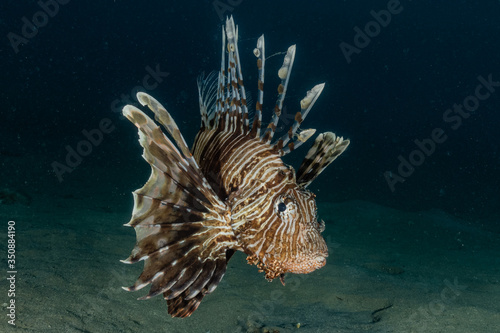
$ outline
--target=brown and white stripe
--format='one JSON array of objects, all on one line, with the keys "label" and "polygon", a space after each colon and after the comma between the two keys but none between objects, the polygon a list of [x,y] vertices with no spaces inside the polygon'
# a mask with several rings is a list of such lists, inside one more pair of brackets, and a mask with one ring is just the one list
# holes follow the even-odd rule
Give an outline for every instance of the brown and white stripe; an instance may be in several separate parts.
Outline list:
[{"label": "brown and white stripe", "polygon": [[264,36],[259,37],[255,51],[259,76],[255,115],[251,125],[238,48],[238,31],[231,16],[222,32],[223,48],[220,72],[198,80],[201,128],[195,139],[193,147],[190,151],[173,118],[157,100],[144,93],[137,94],[138,100],[155,114],[155,120],[163,126],[169,137],[141,110],[129,105],[122,112],[139,130],[140,143],[144,150],[143,158],[152,166],[151,176],[144,186],[134,192],[134,207],[131,220],[127,225],[135,228],[138,242],[124,263],[144,262],[144,270],[134,285],[125,289],[131,291],[152,285],[144,300],[162,293],[167,302],[169,314],[176,317],[187,317],[195,311],[204,296],[215,289],[226,271],[227,262],[235,251],[243,251],[248,255],[247,261],[264,271],[268,280],[278,277],[284,282],[284,273],[307,273],[323,266],[328,255],[325,242],[321,235],[324,226],[318,222],[314,194],[305,189],[329,164],[345,150],[349,142],[329,132],[319,135],[296,174],[293,168],[284,164],[281,157],[298,147],[315,133],[311,129],[298,132],[300,126],[324,88],[324,84],[313,87],[302,101],[294,123],[285,135],[273,142],[286,93],[295,56],[295,46],[289,47],[278,75],[281,80],[278,90],[278,97],[270,123],[261,132],[265,65]]}]

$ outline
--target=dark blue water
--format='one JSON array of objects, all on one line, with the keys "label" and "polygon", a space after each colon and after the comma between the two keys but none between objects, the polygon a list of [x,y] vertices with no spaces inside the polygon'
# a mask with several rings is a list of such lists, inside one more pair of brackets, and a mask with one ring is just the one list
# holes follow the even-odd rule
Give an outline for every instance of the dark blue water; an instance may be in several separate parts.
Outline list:
[{"label": "dark blue water", "polygon": [[[435,208],[490,229],[498,229],[500,186],[500,2],[495,0],[473,1],[288,1],[143,1],[61,1],[35,1],[5,0],[0,5],[1,46],[0,51],[0,155],[1,159],[0,187],[19,194],[2,194],[3,203],[36,201],[38,195],[89,198],[91,205],[103,210],[127,212],[131,207],[130,191],[143,185],[149,169],[141,158],[135,128],[120,115],[121,107],[132,101],[137,90],[146,91],[162,102],[176,120],[186,140],[191,144],[200,124],[196,77],[220,68],[221,26],[226,15],[232,14],[239,26],[240,52],[246,86],[256,96],[257,70],[252,52],[258,37],[265,32],[267,56],[285,51],[290,44],[297,44],[297,54],[285,107],[292,114],[299,110],[298,103],[316,83],[326,82],[325,90],[302,127],[334,132],[351,140],[350,148],[310,186],[318,195],[318,202],[368,201],[406,211],[421,211]],[[277,73],[282,61],[281,55],[268,58],[266,65],[266,94],[263,120],[270,119],[278,82]],[[297,168],[308,148],[303,147],[286,159]],[[73,152],[79,149],[87,152],[76,158]],[[127,221],[112,221],[116,226]]]},{"label": "dark blue water", "polygon": [[[482,1],[480,5],[469,1],[402,1],[386,26],[370,27],[374,36],[347,60],[339,46],[343,42],[355,47],[355,26],[363,30],[375,17],[369,13],[387,9],[388,1],[350,1],[305,3],[236,1],[225,6],[213,1],[186,1],[167,4],[158,0],[137,4],[124,1],[109,1],[93,4],[71,1],[63,5],[33,33],[28,27],[24,38],[22,17],[31,21],[42,8],[34,1],[5,1],[2,5],[0,21],[3,37],[1,56],[2,154],[28,154],[41,151],[48,161],[35,166],[47,173],[47,183],[59,184],[50,162],[63,160],[66,154],[65,145],[76,145],[82,138],[82,130],[96,128],[102,118],[109,118],[116,129],[81,164],[99,163],[102,167],[113,169],[117,163],[136,163],[135,152],[127,155],[136,140],[129,125],[117,113],[125,103],[121,95],[130,95],[134,86],[142,86],[149,66],[167,74],[150,92],[166,104],[170,112],[179,118],[185,138],[191,140],[198,128],[198,118],[195,80],[200,73],[215,70],[219,65],[221,16],[234,15],[240,27],[242,60],[248,89],[255,91],[256,72],[252,52],[257,36],[266,33],[267,55],[282,51],[295,42],[298,50],[287,106],[294,113],[298,102],[312,85],[326,81],[325,91],[310,115],[305,126],[335,132],[352,140],[351,148],[321,177],[328,186],[321,189],[324,200],[365,199],[408,209],[439,207],[454,213],[471,217],[498,212],[500,168],[498,123],[499,93],[495,90],[455,131],[442,119],[445,111],[474,93],[480,76],[500,81],[498,1]],[[399,155],[406,159],[417,147],[413,141],[429,138],[434,128],[443,128],[448,139],[436,147],[404,182],[396,182],[392,192],[384,175],[387,171],[398,174]],[[271,110],[277,70],[281,62],[281,55],[267,60],[267,112]],[[7,177],[7,186],[24,188],[21,181]],[[20,40],[9,41],[8,33],[15,33]],[[130,184],[116,184],[125,190]],[[67,172],[62,178],[72,178]]]}]

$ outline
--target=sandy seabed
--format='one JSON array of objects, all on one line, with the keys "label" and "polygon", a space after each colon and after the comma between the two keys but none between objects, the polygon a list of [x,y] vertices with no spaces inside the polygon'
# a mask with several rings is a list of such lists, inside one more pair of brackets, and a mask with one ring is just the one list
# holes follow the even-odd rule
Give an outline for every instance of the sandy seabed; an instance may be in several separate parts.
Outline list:
[{"label": "sandy seabed", "polygon": [[[142,264],[126,265],[118,261],[127,257],[135,242],[134,230],[121,226],[129,220],[130,210],[124,205],[109,205],[100,200],[72,195],[62,195],[57,197],[38,197],[29,205],[18,203],[0,205],[0,217],[2,221],[1,239],[6,241],[7,221],[16,220],[16,332],[309,332],[500,332],[500,231],[498,220],[472,224],[439,211],[405,212],[365,202],[319,203],[319,216],[328,222],[325,234],[330,250],[327,266],[309,275],[287,275],[285,288],[279,281],[268,283],[255,267],[247,265],[244,254],[238,253],[231,259],[226,275],[214,293],[206,297],[197,311],[188,319],[170,318],[166,310],[166,302],[160,297],[145,301],[135,300],[147,292],[143,290],[133,293],[122,291],[121,286],[130,286],[141,272]],[[2,292],[2,332],[15,331],[7,322],[7,258],[4,254],[0,259],[4,277],[0,285]]]}]

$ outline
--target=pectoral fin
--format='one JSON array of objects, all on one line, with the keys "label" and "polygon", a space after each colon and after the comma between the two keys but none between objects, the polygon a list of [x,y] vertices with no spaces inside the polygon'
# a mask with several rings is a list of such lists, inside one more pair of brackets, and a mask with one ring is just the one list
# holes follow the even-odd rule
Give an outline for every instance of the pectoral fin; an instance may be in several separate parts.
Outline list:
[{"label": "pectoral fin", "polygon": [[230,212],[225,203],[218,198],[184,144],[184,140],[168,113],[157,101],[144,94],[141,100],[155,112],[157,119],[165,125],[179,147],[178,149],[153,121],[140,110],[132,106],[125,106],[124,115],[139,128],[140,143],[144,149],[143,157],[150,164],[152,171],[149,179],[143,187],[134,192],[134,206],[131,221],[126,225],[134,227],[138,239],[131,254],[123,263],[133,263],[144,260],[144,270],[134,285],[125,289],[133,292],[151,284],[150,292],[143,299],[149,298],[162,293],[168,304],[168,311],[172,316],[183,317],[191,315],[199,305],[203,297],[214,290],[224,275],[228,258],[226,254],[234,244],[235,240],[233,232],[229,224]]}]

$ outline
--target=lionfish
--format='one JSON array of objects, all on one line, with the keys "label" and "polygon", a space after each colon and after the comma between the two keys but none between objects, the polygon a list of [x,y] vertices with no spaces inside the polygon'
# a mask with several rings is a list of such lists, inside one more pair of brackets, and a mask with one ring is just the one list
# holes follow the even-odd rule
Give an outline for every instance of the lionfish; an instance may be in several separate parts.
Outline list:
[{"label": "lionfish", "polygon": [[125,225],[135,227],[137,242],[131,254],[123,263],[134,263],[144,260],[144,269],[133,286],[124,289],[132,292],[151,284],[149,293],[139,299],[148,299],[162,293],[168,304],[168,313],[173,317],[188,317],[197,309],[204,296],[213,292],[225,274],[228,261],[237,250],[248,254],[247,263],[256,265],[269,281],[279,277],[284,285],[284,273],[306,274],[324,266],[328,255],[327,245],[321,234],[325,227],[324,222],[318,222],[315,195],[306,189],[320,173],[347,148],[349,141],[328,132],[318,135],[297,172],[280,159],[301,145],[315,133],[314,129],[299,131],[299,127],[323,90],[324,84],[315,85],[300,102],[300,111],[296,113],[294,122],[283,136],[273,141],[280,117],[295,56],[296,45],[289,46],[278,74],[281,81],[271,121],[265,128],[261,128],[262,120],[265,59],[264,35],[259,38],[253,54],[257,57],[258,77],[258,90],[255,111],[251,122],[238,49],[238,30],[231,16],[222,29],[222,53],[221,70],[213,81],[201,77],[198,81],[201,127],[190,151],[173,118],[157,100],[142,91],[136,95],[139,102],[154,112],[156,121],[162,125],[173,141],[167,137],[151,118],[133,105],[123,107],[123,113],[139,130],[139,141],[144,150],[143,156],[152,168],[150,178],[143,187],[133,192],[134,206],[130,222]]}]

